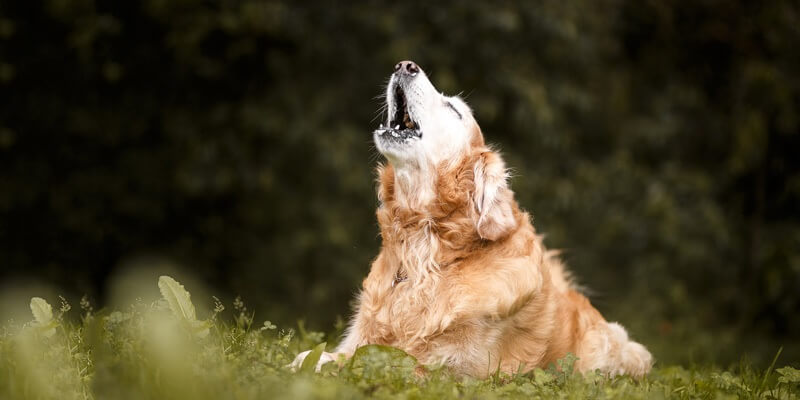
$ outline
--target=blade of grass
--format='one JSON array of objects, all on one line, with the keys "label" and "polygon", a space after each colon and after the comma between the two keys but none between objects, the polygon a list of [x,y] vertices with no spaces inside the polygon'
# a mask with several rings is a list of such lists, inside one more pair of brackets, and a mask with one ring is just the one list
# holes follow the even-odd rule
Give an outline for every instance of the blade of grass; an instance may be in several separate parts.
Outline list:
[{"label": "blade of grass", "polygon": [[307,356],[304,360],[300,368],[300,373],[314,373],[317,364],[326,346],[326,342],[322,342],[313,349]]},{"label": "blade of grass", "polygon": [[783,347],[781,346],[777,352],[771,364],[765,373],[758,392],[759,398],[763,392],[767,382],[768,377],[770,376],[773,369],[781,353],[782,353]]}]

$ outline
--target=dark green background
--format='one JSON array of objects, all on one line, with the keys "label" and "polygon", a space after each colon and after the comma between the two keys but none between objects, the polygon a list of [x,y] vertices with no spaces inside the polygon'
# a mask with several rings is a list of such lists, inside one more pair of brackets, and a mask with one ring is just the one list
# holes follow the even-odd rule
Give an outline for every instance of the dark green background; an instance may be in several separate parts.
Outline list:
[{"label": "dark green background", "polygon": [[337,315],[348,316],[348,304],[379,248],[373,168],[380,158],[370,142],[383,85],[397,60],[417,60],[441,91],[466,97],[489,140],[500,148],[513,172],[512,187],[551,247],[558,248],[607,318],[620,321],[663,362],[732,362],[744,355],[762,363],[785,345],[784,360],[798,360],[800,327],[800,11],[797,1],[672,1],[606,0],[522,2],[422,2],[186,1],[11,0],[0,3],[0,275],[7,287],[35,280],[74,297],[85,293],[101,305],[115,295],[107,282],[121,270],[176,265],[178,275],[195,278],[223,299],[240,293],[257,316],[290,325],[304,317],[311,328],[330,330]]}]

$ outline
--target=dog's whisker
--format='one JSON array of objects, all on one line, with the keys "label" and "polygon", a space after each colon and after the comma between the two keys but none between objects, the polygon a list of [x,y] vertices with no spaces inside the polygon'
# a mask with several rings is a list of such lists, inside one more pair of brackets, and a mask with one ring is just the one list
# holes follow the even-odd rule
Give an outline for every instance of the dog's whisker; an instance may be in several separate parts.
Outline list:
[{"label": "dog's whisker", "polygon": [[385,114],[386,116],[386,108],[385,110],[384,106],[373,112],[373,117],[371,118],[370,123],[372,123],[377,119],[383,117]]},{"label": "dog's whisker", "polygon": [[383,112],[377,112],[370,121],[370,123],[376,122],[375,121],[375,120],[383,116]]}]

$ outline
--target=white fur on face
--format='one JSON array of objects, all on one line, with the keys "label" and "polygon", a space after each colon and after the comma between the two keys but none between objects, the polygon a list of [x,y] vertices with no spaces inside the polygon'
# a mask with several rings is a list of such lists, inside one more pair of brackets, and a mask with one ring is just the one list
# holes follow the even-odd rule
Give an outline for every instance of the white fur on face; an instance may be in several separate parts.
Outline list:
[{"label": "white fur on face", "polygon": [[[448,97],[438,92],[422,70],[413,75],[393,73],[386,91],[387,113],[385,127],[375,131],[374,138],[377,149],[385,156],[395,169],[396,182],[398,187],[397,200],[412,208],[418,208],[427,204],[435,198],[434,188],[437,167],[444,163],[455,165],[469,150],[470,132],[477,127],[470,108],[457,96]],[[406,110],[417,131],[413,134],[403,134],[404,125],[395,120],[398,111],[397,94],[398,89],[402,91],[405,97]]]},{"label": "white fur on face", "polygon": [[408,114],[421,133],[421,137],[411,137],[399,140],[391,137],[391,133],[384,133],[380,130],[375,131],[374,138],[377,149],[386,157],[396,170],[413,169],[432,170],[443,161],[456,161],[468,148],[470,138],[469,133],[475,122],[469,107],[458,96],[448,97],[438,92],[422,70],[414,76],[393,74],[386,91],[387,113],[385,124],[390,128],[396,128],[390,125],[397,110],[395,91],[399,88],[405,93]]}]

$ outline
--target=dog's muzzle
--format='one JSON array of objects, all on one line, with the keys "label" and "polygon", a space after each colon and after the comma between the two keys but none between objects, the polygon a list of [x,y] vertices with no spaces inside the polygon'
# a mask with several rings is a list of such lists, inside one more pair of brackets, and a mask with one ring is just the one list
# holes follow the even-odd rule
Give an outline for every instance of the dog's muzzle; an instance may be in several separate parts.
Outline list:
[{"label": "dog's muzzle", "polygon": [[[380,127],[373,132],[385,139],[400,141],[414,137],[421,138],[422,134],[417,123],[409,115],[405,92],[400,84],[395,80],[393,80],[394,89],[392,92],[394,108],[394,112],[388,122],[388,126],[384,126],[382,122]],[[407,79],[415,77],[421,70],[417,64],[412,61],[401,61],[395,65],[394,74],[398,79]]]}]

